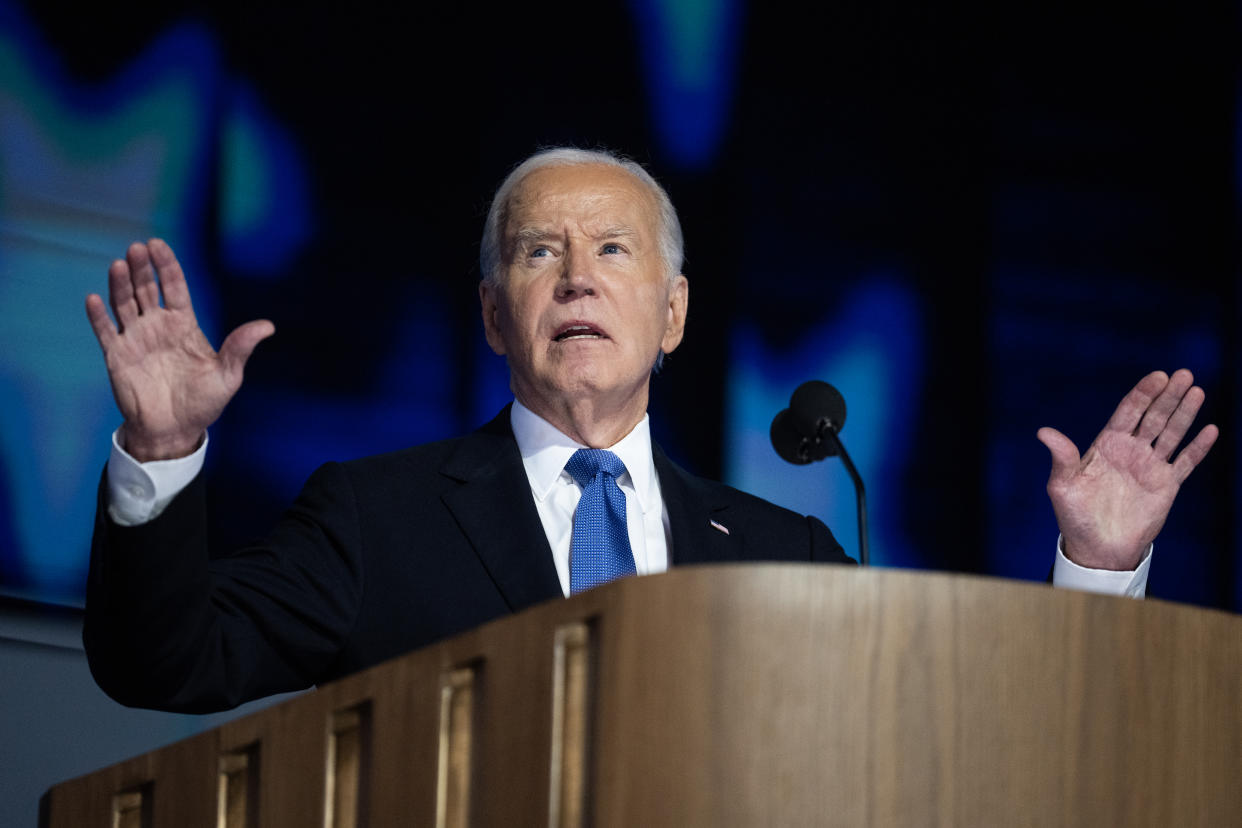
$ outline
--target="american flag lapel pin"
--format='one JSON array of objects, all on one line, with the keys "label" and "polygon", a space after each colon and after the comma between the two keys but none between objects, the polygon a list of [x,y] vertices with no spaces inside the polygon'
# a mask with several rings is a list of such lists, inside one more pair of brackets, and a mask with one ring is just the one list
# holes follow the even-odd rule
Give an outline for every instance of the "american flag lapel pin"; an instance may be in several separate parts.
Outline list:
[{"label": "american flag lapel pin", "polygon": [[724,534],[728,535],[731,533],[727,527],[713,519],[709,519],[711,526]]}]

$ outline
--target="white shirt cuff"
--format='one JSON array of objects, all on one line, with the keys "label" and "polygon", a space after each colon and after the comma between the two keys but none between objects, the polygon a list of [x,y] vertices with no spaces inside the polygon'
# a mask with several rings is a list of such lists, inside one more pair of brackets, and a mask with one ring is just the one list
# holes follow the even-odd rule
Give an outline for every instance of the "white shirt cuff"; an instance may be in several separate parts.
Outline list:
[{"label": "white shirt cuff", "polygon": [[114,522],[123,526],[137,526],[155,519],[165,508],[195,477],[203,467],[208,439],[206,434],[195,452],[182,458],[141,463],[128,454],[119,443],[120,428],[112,434],[112,448],[106,471],[109,515]]},{"label": "white shirt cuff", "polygon": [[1142,560],[1133,571],[1119,571],[1092,569],[1080,566],[1067,558],[1062,551],[1062,538],[1059,537],[1053,572],[1053,586],[1107,594],[1139,598],[1144,598],[1152,554],[1153,546],[1149,546]]}]

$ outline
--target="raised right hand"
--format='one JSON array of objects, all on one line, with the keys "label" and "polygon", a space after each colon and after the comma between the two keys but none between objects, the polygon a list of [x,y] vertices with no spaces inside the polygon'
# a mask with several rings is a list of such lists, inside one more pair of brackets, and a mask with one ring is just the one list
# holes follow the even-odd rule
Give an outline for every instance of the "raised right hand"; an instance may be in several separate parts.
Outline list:
[{"label": "raised right hand", "polygon": [[[227,336],[217,354],[197,324],[184,274],[171,248],[159,238],[145,243],[133,243],[124,258],[114,261],[109,269],[109,297],[116,324],[109,317],[101,296],[93,293],[86,298],[86,312],[102,349],[114,396],[124,419],[122,430],[126,452],[141,462],[186,456],[196,449],[207,427],[215,421],[241,385],[244,365],[258,343],[276,331],[269,320],[254,320],[240,326]],[[159,303],[162,286],[164,305]]]}]

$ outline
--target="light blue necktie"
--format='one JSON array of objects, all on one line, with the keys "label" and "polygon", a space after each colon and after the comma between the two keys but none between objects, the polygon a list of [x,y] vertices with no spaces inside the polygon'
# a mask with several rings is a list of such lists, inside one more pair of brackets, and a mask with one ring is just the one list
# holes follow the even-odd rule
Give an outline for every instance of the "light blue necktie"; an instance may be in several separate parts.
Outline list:
[{"label": "light blue necktie", "polygon": [[570,555],[570,592],[574,594],[626,575],[633,575],[636,571],[627,528],[625,499],[615,480],[627,470],[621,460],[610,451],[599,449],[579,449],[564,467],[583,489],[582,494],[574,515]]}]

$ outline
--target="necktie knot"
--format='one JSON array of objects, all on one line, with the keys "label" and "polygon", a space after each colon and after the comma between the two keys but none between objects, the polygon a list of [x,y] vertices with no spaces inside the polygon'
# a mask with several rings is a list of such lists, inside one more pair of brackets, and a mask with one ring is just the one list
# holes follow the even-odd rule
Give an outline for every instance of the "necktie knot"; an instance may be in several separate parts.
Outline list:
[{"label": "necktie knot", "polygon": [[566,471],[584,488],[594,480],[601,472],[615,479],[625,473],[626,467],[617,455],[610,451],[602,449],[578,449],[565,466]]}]

